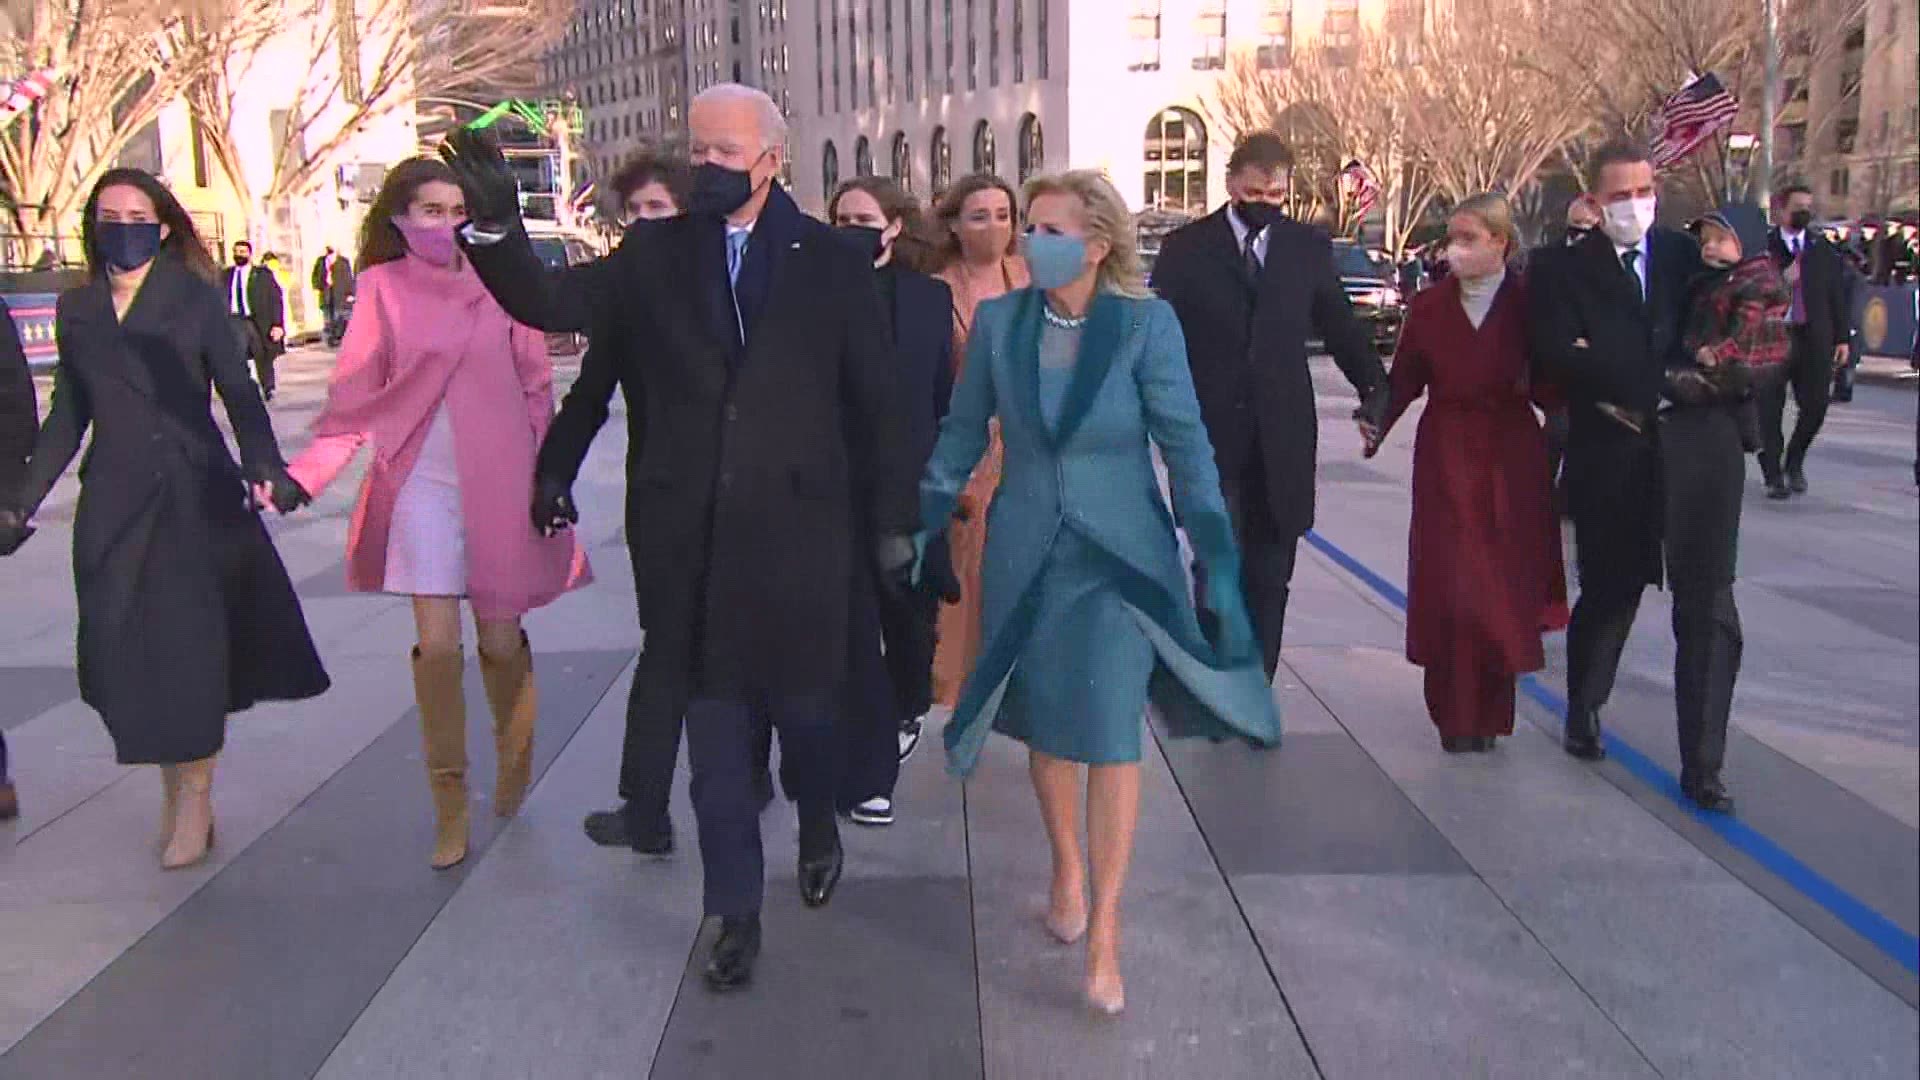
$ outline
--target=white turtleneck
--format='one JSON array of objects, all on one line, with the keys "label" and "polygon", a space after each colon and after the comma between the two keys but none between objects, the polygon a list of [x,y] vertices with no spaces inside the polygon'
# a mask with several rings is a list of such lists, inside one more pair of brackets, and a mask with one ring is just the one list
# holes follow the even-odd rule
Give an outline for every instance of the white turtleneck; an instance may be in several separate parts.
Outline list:
[{"label": "white turtleneck", "polygon": [[1472,326],[1477,330],[1482,324],[1505,277],[1503,268],[1490,275],[1477,279],[1459,278],[1462,306]]}]

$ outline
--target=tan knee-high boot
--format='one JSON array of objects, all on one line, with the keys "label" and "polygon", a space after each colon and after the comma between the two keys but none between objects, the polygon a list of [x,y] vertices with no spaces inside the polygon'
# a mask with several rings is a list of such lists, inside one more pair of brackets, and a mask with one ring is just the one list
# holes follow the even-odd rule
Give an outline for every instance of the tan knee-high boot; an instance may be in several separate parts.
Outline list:
[{"label": "tan knee-high boot", "polygon": [[412,655],[416,699],[420,718],[426,764],[436,819],[435,847],[429,864],[435,869],[446,869],[463,861],[467,851],[469,825],[467,788],[466,713],[463,683],[464,662],[460,653],[428,655],[416,648]]},{"label": "tan knee-high boot", "polygon": [[481,671],[492,714],[497,756],[497,778],[494,802],[496,815],[507,818],[518,811],[530,781],[531,757],[538,703],[529,641],[523,632],[517,653],[507,657],[490,657],[482,650],[480,660]]}]

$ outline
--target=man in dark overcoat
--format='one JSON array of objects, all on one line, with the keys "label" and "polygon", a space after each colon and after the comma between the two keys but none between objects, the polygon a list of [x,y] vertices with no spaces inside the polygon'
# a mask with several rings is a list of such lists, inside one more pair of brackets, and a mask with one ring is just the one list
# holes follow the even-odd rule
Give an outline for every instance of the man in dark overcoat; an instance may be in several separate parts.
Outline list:
[{"label": "man in dark overcoat", "polygon": [[253,367],[263,398],[271,402],[275,392],[275,361],[284,350],[285,324],[284,294],[274,274],[265,266],[253,264],[252,244],[242,239],[231,246],[232,264],[225,272],[223,285],[229,317]]},{"label": "man in dark overcoat", "polygon": [[316,294],[323,317],[323,338],[328,347],[336,347],[342,339],[355,292],[355,277],[351,262],[329,244],[314,264],[311,274],[311,285]]},{"label": "man in dark overcoat", "polygon": [[1193,377],[1243,558],[1244,586],[1269,679],[1277,669],[1298,541],[1314,525],[1317,413],[1307,342],[1317,335],[1363,402],[1361,413],[1376,422],[1385,405],[1385,370],[1369,336],[1350,308],[1326,232],[1282,214],[1294,157],[1279,136],[1262,131],[1241,139],[1228,163],[1229,205],[1166,236],[1155,264],[1152,287],[1174,307],[1182,326]]},{"label": "man in dark overcoat", "polygon": [[[870,265],[824,225],[803,215],[777,181],[784,158],[785,120],[765,93],[732,83],[703,90],[688,112],[695,181],[688,217],[645,224],[646,237],[583,267],[546,270],[526,239],[511,171],[489,140],[469,132],[456,133],[443,151],[466,187],[471,223],[462,231],[475,267],[497,300],[519,321],[552,332],[606,327],[633,342],[615,358],[643,367],[646,442],[629,471],[630,513],[647,527],[634,537],[638,601],[647,618],[646,650],[687,681],[689,703],[685,724],[708,913],[721,921],[705,977],[716,991],[746,985],[759,951],[763,871],[755,761],[769,727],[780,736],[783,775],[800,810],[798,884],[809,907],[827,903],[841,875],[842,853],[833,806],[840,759],[835,700],[847,667],[848,611],[861,559],[874,559],[891,587],[903,587],[913,561],[917,471],[896,398],[884,316]],[[853,537],[855,489],[871,493],[866,515],[882,538],[870,551]],[[548,491],[539,513],[553,525],[573,518],[571,498]],[[855,477],[854,462],[870,463],[873,476]]]},{"label": "man in dark overcoat", "polygon": [[[1790,350],[1786,383],[1763,392],[1760,402],[1762,446],[1760,462],[1769,498],[1783,500],[1809,490],[1804,468],[1806,455],[1825,420],[1836,374],[1847,366],[1852,320],[1848,260],[1832,242],[1814,228],[1814,201],[1808,186],[1794,183],[1780,192],[1776,202],[1776,226],[1771,237],[1773,255],[1793,293],[1788,315]],[[1797,409],[1790,439],[1784,433],[1785,404],[1790,392]]]},{"label": "man in dark overcoat", "polygon": [[[1589,761],[1605,757],[1599,712],[1610,696],[1644,588],[1672,577],[1681,755],[1685,764],[1712,762],[1712,783],[1688,773],[1695,801],[1714,810],[1731,805],[1716,775],[1725,733],[1694,722],[1708,700],[1729,699],[1743,644],[1730,581],[1691,573],[1688,568],[1725,561],[1704,555],[1705,547],[1737,544],[1737,516],[1671,520],[1665,506],[1662,449],[1655,422],[1669,370],[1692,366],[1682,344],[1688,288],[1703,268],[1697,245],[1685,234],[1651,226],[1657,209],[1655,173],[1645,149],[1619,142],[1602,148],[1591,161],[1590,189],[1603,211],[1602,228],[1578,243],[1569,256],[1536,268],[1529,278],[1530,333],[1537,363],[1563,388],[1570,407],[1565,471],[1580,589],[1568,634],[1566,752]],[[1691,463],[1709,459],[1704,451],[1676,445],[1671,450]],[[1712,519],[1724,535],[1699,535]]]}]

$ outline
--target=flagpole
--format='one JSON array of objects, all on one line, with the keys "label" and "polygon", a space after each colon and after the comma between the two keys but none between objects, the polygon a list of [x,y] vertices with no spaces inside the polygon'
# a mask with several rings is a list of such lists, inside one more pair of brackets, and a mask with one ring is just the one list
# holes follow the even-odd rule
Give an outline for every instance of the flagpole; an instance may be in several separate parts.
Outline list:
[{"label": "flagpole", "polygon": [[1755,199],[1765,213],[1770,206],[1775,159],[1776,110],[1779,99],[1779,56],[1777,28],[1777,0],[1761,0],[1763,12],[1764,85],[1761,104],[1761,128],[1757,175],[1749,183]]}]

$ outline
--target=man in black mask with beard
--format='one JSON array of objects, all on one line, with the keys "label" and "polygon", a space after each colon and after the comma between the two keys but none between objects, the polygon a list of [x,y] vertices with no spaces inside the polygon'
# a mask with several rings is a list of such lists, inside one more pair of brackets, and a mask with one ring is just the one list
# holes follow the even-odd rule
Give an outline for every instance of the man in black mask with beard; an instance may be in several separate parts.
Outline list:
[{"label": "man in black mask with beard", "polygon": [[[783,779],[799,810],[799,890],[808,907],[827,904],[842,874],[842,851],[833,808],[840,762],[835,696],[847,666],[849,598],[869,559],[885,588],[906,590],[914,561],[917,474],[894,383],[894,367],[871,265],[826,226],[803,215],[777,181],[784,159],[785,119],[767,94],[726,83],[700,93],[689,108],[690,152],[697,170],[687,217],[643,224],[646,236],[585,267],[546,270],[524,236],[512,172],[487,137],[462,130],[441,151],[461,179],[472,220],[463,231],[468,253],[490,292],[515,319],[542,330],[583,332],[598,325],[634,344],[617,355],[645,380],[646,442],[629,468],[629,516],[646,527],[629,537],[653,670],[685,679],[685,729],[704,878],[705,912],[721,920],[705,976],[712,990],[734,990],[749,982],[760,947],[764,872],[755,773],[769,729],[780,737]],[[548,483],[536,490],[535,519],[551,530],[577,520],[568,491]],[[872,544],[855,539],[856,517],[873,523]]]}]

